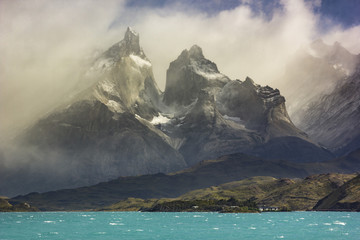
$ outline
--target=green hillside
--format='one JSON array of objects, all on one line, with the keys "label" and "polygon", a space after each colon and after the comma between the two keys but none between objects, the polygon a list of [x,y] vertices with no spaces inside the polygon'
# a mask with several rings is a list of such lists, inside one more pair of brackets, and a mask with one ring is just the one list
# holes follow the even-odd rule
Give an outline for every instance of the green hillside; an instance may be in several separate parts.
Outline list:
[{"label": "green hillside", "polygon": [[130,198],[119,202],[113,205],[101,209],[101,210],[118,211],[133,210],[137,211],[158,205],[164,205],[172,203],[170,202],[186,201],[190,203],[196,201],[219,201],[232,198],[238,201],[245,201],[250,199],[260,206],[264,205],[276,207],[282,210],[311,210],[320,199],[337,189],[356,175],[351,174],[321,174],[309,176],[304,179],[287,179],[289,178],[278,179],[270,177],[255,177],[202,189],[191,191],[176,198],[171,198],[153,199],[147,200]]},{"label": "green hillside", "polygon": [[314,210],[330,210],[353,211],[360,211],[360,175],[359,175],[347,182],[339,188],[335,190],[325,197],[318,202],[314,208]]}]

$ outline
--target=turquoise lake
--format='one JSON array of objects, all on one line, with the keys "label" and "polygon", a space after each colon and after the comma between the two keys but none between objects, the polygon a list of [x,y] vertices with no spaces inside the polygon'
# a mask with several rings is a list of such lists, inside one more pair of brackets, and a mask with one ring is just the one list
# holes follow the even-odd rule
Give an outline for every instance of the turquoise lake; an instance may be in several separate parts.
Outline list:
[{"label": "turquoise lake", "polygon": [[342,239],[360,239],[360,213],[350,212],[287,212],[252,214],[189,213],[153,213],[131,212],[43,212],[39,213],[0,213],[0,239],[78,239],[127,239],[131,240],[142,239],[230,239],[251,239],[255,240],[264,239]]}]

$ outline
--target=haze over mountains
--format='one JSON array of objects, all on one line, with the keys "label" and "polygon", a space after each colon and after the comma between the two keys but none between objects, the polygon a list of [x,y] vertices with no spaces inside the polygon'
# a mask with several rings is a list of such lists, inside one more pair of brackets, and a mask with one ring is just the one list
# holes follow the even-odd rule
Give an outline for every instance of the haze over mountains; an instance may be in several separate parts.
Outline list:
[{"label": "haze over mountains", "polygon": [[[279,84],[286,98],[291,118],[297,126],[308,134],[310,138],[321,144],[333,152],[340,156],[355,150],[360,146],[359,141],[359,131],[358,126],[360,122],[360,111],[359,90],[360,78],[359,74],[360,60],[360,55],[353,55],[337,42],[331,46],[325,44],[322,40],[317,40],[306,50],[300,50],[297,55],[288,66],[286,73],[282,79],[279,79]],[[283,81],[287,79],[290,81]]]},{"label": "haze over mountains", "polygon": [[[22,152],[11,155],[4,153],[2,157],[23,163],[14,167],[8,162],[2,162],[0,190],[1,194],[12,195],[34,191],[43,191],[89,185],[123,176],[130,176],[162,172],[167,173],[184,169],[201,161],[236,153],[245,153],[268,159],[280,159],[299,163],[331,160],[335,156],[309,137],[292,123],[285,106],[285,99],[276,88],[257,85],[250,77],[243,80],[232,80],[218,70],[215,63],[205,58],[202,49],[196,45],[182,52],[177,59],[170,63],[167,73],[166,89],[163,93],[158,89],[153,75],[151,62],[146,56],[140,45],[139,34],[128,28],[122,41],[115,44],[97,58],[86,73],[84,88],[67,103],[52,111],[18,136],[16,144],[22,147]],[[349,131],[345,124],[339,131]],[[355,123],[358,119],[355,114],[351,123]],[[312,129],[322,131],[318,125]]]}]

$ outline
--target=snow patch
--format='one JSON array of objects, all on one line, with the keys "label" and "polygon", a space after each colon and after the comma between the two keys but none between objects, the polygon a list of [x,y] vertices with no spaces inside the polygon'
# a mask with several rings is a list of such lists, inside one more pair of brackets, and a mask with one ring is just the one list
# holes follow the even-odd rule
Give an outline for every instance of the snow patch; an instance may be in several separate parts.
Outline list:
[{"label": "snow patch", "polygon": [[336,64],[334,64],[333,67],[334,69],[342,72],[347,76],[350,76],[350,71],[342,66],[344,65],[340,63]]},{"label": "snow patch", "polygon": [[115,90],[115,86],[112,82],[106,81],[102,81],[100,84],[101,88],[106,92],[114,96],[119,96],[119,93]]},{"label": "snow patch", "polygon": [[210,80],[218,79],[219,78],[223,78],[223,75],[220,73],[209,73],[202,71],[197,71],[195,72],[202,76]]},{"label": "snow patch", "polygon": [[151,124],[155,125],[160,124],[164,124],[170,121],[171,119],[167,117],[166,117],[159,113],[159,116],[156,116],[152,119]]},{"label": "snow patch", "polygon": [[202,76],[207,79],[210,80],[221,79],[219,80],[226,78],[225,75],[224,75],[220,73],[215,71],[208,66],[204,65],[203,66],[199,66],[198,62],[193,60],[191,61],[191,65],[193,69],[197,74]]},{"label": "snow patch", "polygon": [[225,115],[222,117],[226,120],[230,120],[235,122],[240,123],[242,122],[240,118],[238,117],[231,117],[227,115]]},{"label": "snow patch", "polygon": [[140,67],[151,67],[151,63],[149,61],[145,60],[138,56],[131,54],[130,57],[134,63]]},{"label": "snow patch", "polygon": [[135,31],[130,27],[128,27],[128,29],[133,35],[138,36],[138,33]]},{"label": "snow patch", "polygon": [[106,104],[107,107],[113,112],[122,113],[123,111],[120,104],[115,101],[111,100],[109,100]]}]

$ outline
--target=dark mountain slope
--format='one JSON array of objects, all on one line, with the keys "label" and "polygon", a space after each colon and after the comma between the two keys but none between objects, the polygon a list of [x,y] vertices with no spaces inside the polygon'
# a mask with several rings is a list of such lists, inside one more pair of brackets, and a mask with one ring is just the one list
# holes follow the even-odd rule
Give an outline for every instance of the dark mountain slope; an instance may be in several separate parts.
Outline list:
[{"label": "dark mountain slope", "polygon": [[[302,164],[284,161],[266,160],[241,154],[233,154],[214,160],[203,161],[191,168],[172,174],[163,174],[147,175],[135,177],[122,177],[108,182],[104,182],[93,186],[74,189],[62,190],[44,193],[33,193],[23,196],[19,196],[13,199],[14,201],[27,202],[43,210],[77,210],[93,208],[98,208],[116,203],[120,200],[131,197],[147,199],[152,198],[164,198],[177,197],[192,190],[213,186],[254,176],[272,176],[278,178],[302,178],[314,174],[320,173],[335,172],[352,173],[353,171],[360,170],[360,156],[359,151],[348,157],[339,159],[330,162],[312,163],[306,163]],[[356,161],[359,167],[349,169],[345,166],[353,166]]]}]

